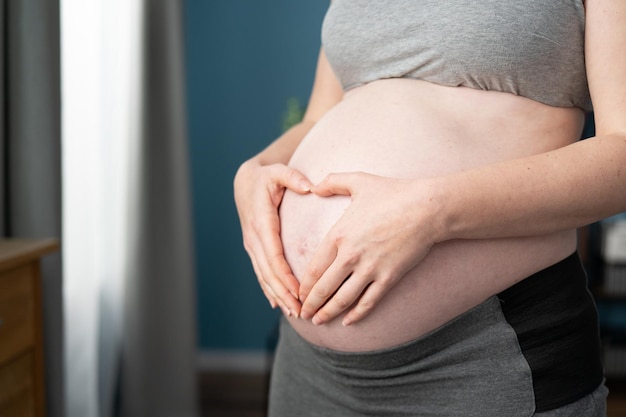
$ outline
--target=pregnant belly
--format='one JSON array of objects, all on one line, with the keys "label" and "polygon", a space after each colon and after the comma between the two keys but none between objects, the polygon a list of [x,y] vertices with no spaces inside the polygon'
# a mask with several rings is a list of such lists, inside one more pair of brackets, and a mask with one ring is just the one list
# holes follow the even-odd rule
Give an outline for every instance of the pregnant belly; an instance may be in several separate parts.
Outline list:
[{"label": "pregnant belly", "polygon": [[[502,93],[487,93],[464,89],[451,89],[409,80],[389,80],[370,84],[352,92],[316,124],[293,155],[290,165],[304,173],[315,183],[331,172],[362,171],[389,177],[416,179],[445,174],[544,151],[563,145],[575,137],[577,124],[573,113],[549,109],[528,100]],[[315,327],[308,321],[290,318],[290,323],[301,336],[313,343],[338,350],[353,351],[380,349],[406,342],[429,332],[518,281],[564,258],[575,249],[575,232],[569,231],[546,236],[476,241],[449,241],[435,246],[424,260],[403,277],[365,320],[347,327],[342,326],[340,319]],[[350,203],[350,198],[343,196],[323,197],[286,192],[280,209],[281,231],[286,258],[297,278],[301,276],[324,237]],[[529,138],[553,129],[560,133],[547,140],[532,142]],[[482,109],[480,117],[472,110],[478,107]],[[518,121],[510,114],[521,114]],[[562,127],[573,125],[570,132]]]}]

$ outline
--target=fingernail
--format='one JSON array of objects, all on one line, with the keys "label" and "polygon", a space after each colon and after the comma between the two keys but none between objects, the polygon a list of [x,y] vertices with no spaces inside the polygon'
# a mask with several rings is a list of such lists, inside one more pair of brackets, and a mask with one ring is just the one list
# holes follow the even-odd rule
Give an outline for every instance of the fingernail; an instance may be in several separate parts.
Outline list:
[{"label": "fingernail", "polygon": [[342,325],[346,327],[351,325],[353,323],[352,320],[348,319],[349,318],[344,318],[342,321]]},{"label": "fingernail", "polygon": [[322,324],[322,320],[317,316],[314,316],[312,320],[312,323],[317,326],[318,325]]},{"label": "fingernail", "polygon": [[311,191],[311,187],[309,183],[303,180],[299,182],[299,187],[300,187],[302,191]]},{"label": "fingernail", "polygon": [[302,319],[309,320],[307,319],[311,318],[311,315],[310,314],[304,311],[301,311],[300,316]]}]

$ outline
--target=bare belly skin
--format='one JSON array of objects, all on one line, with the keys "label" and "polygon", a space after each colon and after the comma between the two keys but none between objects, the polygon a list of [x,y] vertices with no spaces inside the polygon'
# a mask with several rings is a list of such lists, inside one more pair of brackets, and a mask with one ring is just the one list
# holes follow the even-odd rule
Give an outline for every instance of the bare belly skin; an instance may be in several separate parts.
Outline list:
[{"label": "bare belly skin", "polygon": [[[584,122],[582,112],[575,109],[554,108],[506,93],[487,92],[464,88],[441,87],[421,81],[398,79],[377,81],[348,92],[344,100],[328,112],[305,137],[290,161],[290,166],[299,169],[316,184],[331,172],[362,171],[389,177],[417,179],[448,174],[496,162],[532,155],[562,147],[578,139]],[[313,343],[338,350],[361,351],[391,347],[422,336],[522,279],[568,256],[576,248],[576,232],[571,230],[549,235],[508,239],[448,241],[435,246],[424,260],[403,277],[366,319],[347,327],[342,326],[341,318],[317,327],[308,320],[289,318],[290,323],[301,336]],[[282,238],[286,257],[296,277],[300,277],[324,236],[350,203],[349,197],[337,196],[326,198],[286,192],[280,210]]]}]

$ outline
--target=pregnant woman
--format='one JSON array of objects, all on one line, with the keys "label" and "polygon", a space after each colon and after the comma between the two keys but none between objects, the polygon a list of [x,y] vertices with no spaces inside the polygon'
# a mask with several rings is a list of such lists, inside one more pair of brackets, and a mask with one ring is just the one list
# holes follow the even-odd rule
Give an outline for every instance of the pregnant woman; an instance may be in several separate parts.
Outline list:
[{"label": "pregnant woman", "polygon": [[[325,17],[315,82],[304,120],[240,167],[235,179],[235,196],[246,246],[265,297],[284,312],[274,364],[269,402],[269,417],[322,416],[470,416],[493,417],[540,416],[604,416],[606,391],[600,358],[597,315],[576,250],[576,228],[626,209],[626,60],[626,3],[613,0],[417,1],[333,0]],[[580,142],[585,113],[593,107],[597,136]]]}]

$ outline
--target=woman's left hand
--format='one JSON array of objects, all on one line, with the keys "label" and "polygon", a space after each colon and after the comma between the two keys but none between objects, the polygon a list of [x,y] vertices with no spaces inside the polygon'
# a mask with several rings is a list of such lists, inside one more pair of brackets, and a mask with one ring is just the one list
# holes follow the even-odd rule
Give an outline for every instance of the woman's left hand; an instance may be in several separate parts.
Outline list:
[{"label": "woman's left hand", "polygon": [[325,237],[301,280],[299,297],[302,302],[301,317],[312,321],[316,325],[330,321],[349,309],[342,322],[345,326],[356,322],[367,316],[381,299],[405,274],[425,257],[437,239],[436,205],[432,197],[428,180],[400,180],[355,172],[330,174],[319,184],[312,188],[312,192],[320,196],[349,195],[352,201],[342,216]]}]

